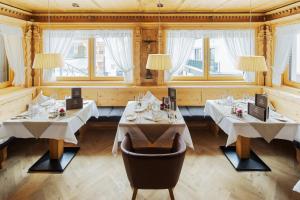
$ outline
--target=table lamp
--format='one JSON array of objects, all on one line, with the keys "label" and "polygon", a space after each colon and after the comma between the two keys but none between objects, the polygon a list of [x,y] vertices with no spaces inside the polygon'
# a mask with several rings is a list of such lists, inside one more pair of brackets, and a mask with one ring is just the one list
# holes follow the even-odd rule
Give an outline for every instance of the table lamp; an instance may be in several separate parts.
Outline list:
[{"label": "table lamp", "polygon": [[172,64],[171,60],[170,55],[166,54],[149,54],[148,57],[146,67],[146,69],[155,70],[168,70],[172,68]]},{"label": "table lamp", "polygon": [[237,69],[238,69],[245,72],[265,72],[263,73],[264,77],[264,87],[265,85],[265,79],[266,73],[268,70],[266,62],[264,56],[240,56],[238,60],[238,62]]},{"label": "table lamp", "polygon": [[[36,54],[34,60],[32,68],[35,69],[50,69],[59,68],[64,66],[64,60],[61,54],[55,53],[39,53],[41,54]],[[34,79],[34,72],[32,75]],[[40,79],[39,81],[39,86],[40,84]]]}]

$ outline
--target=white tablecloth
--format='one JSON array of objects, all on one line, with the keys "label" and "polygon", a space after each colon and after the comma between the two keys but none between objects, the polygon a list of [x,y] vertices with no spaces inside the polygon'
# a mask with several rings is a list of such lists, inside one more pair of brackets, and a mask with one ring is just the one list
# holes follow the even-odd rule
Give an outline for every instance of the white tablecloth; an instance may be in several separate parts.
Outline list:
[{"label": "white tablecloth", "polygon": [[[224,105],[220,100],[208,100],[205,105],[205,113],[210,116],[215,122],[228,136],[226,146],[233,144],[237,140],[237,136],[242,136],[250,138],[256,138],[261,137],[265,138],[268,143],[274,138],[278,139],[282,139],[292,141],[294,140],[296,135],[300,133],[300,129],[299,124],[288,118],[281,116],[273,111],[270,111],[270,118],[265,122],[259,120],[249,115],[245,112],[243,114],[243,118],[239,118],[232,114],[231,113],[231,106]],[[261,130],[270,131],[270,129],[274,129],[274,135],[272,138],[266,139],[265,132]],[[246,110],[247,104],[241,102],[243,101],[238,101],[239,106],[243,108],[244,111]],[[285,120],[285,122],[278,120],[278,115]],[[257,126],[263,127],[260,131]]]},{"label": "white tablecloth", "polygon": [[[77,140],[74,134],[87,122],[89,118],[93,116],[98,117],[99,115],[97,107],[94,101],[89,100],[84,102],[83,108],[81,109],[68,110],[65,117],[59,117],[55,119],[50,119],[46,118],[42,119],[32,119],[28,118],[24,119],[11,119],[3,122],[2,126],[0,128],[0,139],[13,136],[19,138],[39,138],[58,139],[62,139],[66,142],[77,144]],[[35,131],[40,132],[39,134],[35,133]]]},{"label": "white tablecloth", "polygon": [[[133,140],[133,147],[142,147],[157,146],[164,147],[167,143],[171,143],[176,133],[181,134],[188,147],[193,148],[193,144],[189,130],[178,108],[176,112],[177,119],[174,123],[170,123],[167,117],[167,113],[163,112],[164,116],[161,121],[155,122],[144,118],[144,116],[150,116],[152,113],[145,111],[137,115],[139,115],[135,121],[128,121],[126,118],[126,114],[134,112],[135,102],[131,101],[127,105],[119,123],[114,142],[112,153],[116,156],[118,149],[118,145],[123,139],[128,132]],[[162,132],[156,132],[159,128]],[[146,127],[148,133],[145,132],[147,131],[142,127]]]}]

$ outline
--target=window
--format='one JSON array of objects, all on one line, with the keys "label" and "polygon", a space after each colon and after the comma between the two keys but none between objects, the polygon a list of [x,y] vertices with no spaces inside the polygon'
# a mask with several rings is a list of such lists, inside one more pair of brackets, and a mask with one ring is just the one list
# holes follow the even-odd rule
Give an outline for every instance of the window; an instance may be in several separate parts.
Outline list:
[{"label": "window", "polygon": [[293,46],[290,54],[288,67],[284,75],[284,84],[291,86],[300,88],[300,55],[299,57],[300,49],[300,34],[298,34],[297,37],[295,45]]},{"label": "window", "polygon": [[55,70],[55,76],[58,77],[88,77],[89,75],[89,57],[88,59],[89,53],[89,40],[87,39],[79,39],[79,38],[74,40],[70,46],[69,50],[65,57],[64,62],[65,60],[65,65],[63,68],[59,68]]},{"label": "window", "polygon": [[111,76],[123,76],[123,71],[119,69],[109,52],[108,48],[105,44],[104,40],[101,38],[96,38],[95,47],[95,75],[96,77]]},{"label": "window", "polygon": [[196,39],[192,50],[185,64],[181,66],[181,68],[173,75],[176,76],[203,76],[204,66],[204,59],[203,39]]},{"label": "window", "polygon": [[[243,80],[243,72],[236,69],[235,67],[238,56],[243,55],[248,55],[254,52],[254,37],[255,33],[254,30],[195,30],[191,31],[187,30],[169,30],[167,36],[167,53],[171,55],[173,64],[173,68],[167,74],[167,80],[220,80]],[[185,52],[192,52],[187,56],[185,56]]]},{"label": "window", "polygon": [[213,76],[241,76],[243,75],[241,71],[235,69],[229,56],[228,57],[228,52],[227,47],[223,38],[216,38],[214,39],[210,39],[209,42],[210,49],[209,53],[210,57],[210,75]]},{"label": "window", "polygon": [[[133,71],[129,68],[133,67],[132,60],[132,31],[128,30],[90,30],[85,31],[81,30],[44,30],[44,52],[51,52],[60,53],[63,55],[65,64],[64,67],[53,70],[43,70],[44,76],[44,82],[75,80],[108,80],[125,81],[130,82],[128,73],[126,73],[126,78],[124,71]],[[115,46],[120,47],[118,50]]]},{"label": "window", "polygon": [[0,87],[4,87],[8,85],[9,81],[9,67],[7,58],[4,46],[4,41],[2,36],[0,34]]}]

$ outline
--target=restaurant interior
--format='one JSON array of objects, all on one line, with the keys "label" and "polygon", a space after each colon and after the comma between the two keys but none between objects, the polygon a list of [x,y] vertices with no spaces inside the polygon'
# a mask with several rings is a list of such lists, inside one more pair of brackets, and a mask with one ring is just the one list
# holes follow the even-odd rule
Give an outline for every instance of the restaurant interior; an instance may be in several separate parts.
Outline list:
[{"label": "restaurant interior", "polygon": [[83,0],[0,0],[0,199],[56,200],[61,199],[136,199],[163,200],[167,199],[256,200],[300,200],[300,1],[294,0]]}]

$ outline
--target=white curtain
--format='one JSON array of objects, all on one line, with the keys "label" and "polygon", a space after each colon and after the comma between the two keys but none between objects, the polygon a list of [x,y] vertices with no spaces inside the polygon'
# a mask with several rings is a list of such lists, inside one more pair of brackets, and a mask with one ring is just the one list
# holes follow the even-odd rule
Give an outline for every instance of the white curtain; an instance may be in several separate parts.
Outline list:
[{"label": "white curtain", "polygon": [[10,68],[14,71],[14,79],[12,83],[15,85],[24,85],[25,81],[25,70],[24,63],[23,44],[23,40],[22,42],[23,34],[22,30],[20,27],[16,27],[5,25],[0,25],[0,34],[2,35],[4,43],[5,49],[6,54]]},{"label": "white curtain", "polygon": [[[58,53],[62,54],[63,57],[66,57],[70,49],[76,33],[71,31],[54,31],[46,30],[43,32],[44,48],[44,52],[47,53]],[[54,81],[56,80],[55,73],[55,69],[50,69],[42,71],[44,72],[43,77],[45,81]]]},{"label": "white curtain", "polygon": [[6,82],[8,79],[8,68],[7,70],[8,66],[7,59],[5,51],[4,41],[2,36],[0,33],[0,82]]},{"label": "white curtain", "polygon": [[[221,32],[221,36],[224,40],[227,47],[228,53],[230,57],[231,62],[232,66],[236,66],[237,65],[238,57],[241,56],[245,56],[254,55],[255,53],[255,48],[254,37],[255,33],[254,30],[235,30],[233,31],[225,31]],[[254,82],[255,80],[255,72],[244,72],[244,77],[245,81],[250,82]]]},{"label": "white curtain", "polygon": [[120,69],[124,72],[124,76],[125,82],[130,83],[134,82],[133,81],[133,71],[134,67],[133,62],[132,32],[130,31],[123,32],[117,31],[113,31],[109,32],[106,32],[106,34],[102,34],[102,37],[114,61],[118,67]]},{"label": "white curtain", "polygon": [[167,36],[167,52],[171,57],[172,65],[172,69],[171,69],[165,73],[165,79],[166,81],[170,81],[172,77],[176,72],[180,71],[182,67],[187,61],[195,43],[197,36],[194,31],[183,30],[183,31],[178,30],[176,31],[168,31]]},{"label": "white curtain", "polygon": [[[292,51],[293,53],[298,52],[291,49],[295,48],[296,49],[297,40],[297,36],[300,32],[300,24],[294,24],[296,25],[291,25],[279,27],[277,27],[275,32],[276,36],[275,50],[274,57],[274,63],[272,77],[272,84],[280,86],[281,84],[281,77],[285,70],[288,65],[289,59]],[[294,58],[300,55],[292,55]]]},{"label": "white curtain", "polygon": [[[133,49],[132,44],[133,46],[132,34],[133,34],[131,30],[45,30],[43,34],[44,34],[44,52],[55,53],[61,53],[65,58],[71,47],[72,42],[77,38],[85,39],[92,38],[97,38],[101,37],[105,42],[113,59],[116,64],[124,73],[124,78],[127,83],[131,83],[133,80]],[[44,79],[50,81],[55,81],[55,70],[45,70],[44,75]]]}]

